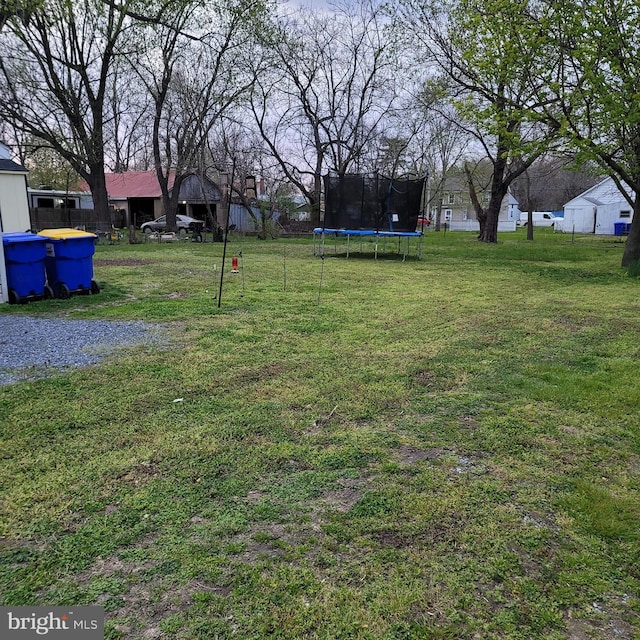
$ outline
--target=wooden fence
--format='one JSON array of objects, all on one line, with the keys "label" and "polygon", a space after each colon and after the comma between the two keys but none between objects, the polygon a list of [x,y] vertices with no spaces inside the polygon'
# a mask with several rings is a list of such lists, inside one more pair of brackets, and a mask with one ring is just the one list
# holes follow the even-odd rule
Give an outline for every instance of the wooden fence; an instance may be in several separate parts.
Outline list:
[{"label": "wooden fence", "polygon": [[90,232],[99,233],[107,233],[113,228],[123,228],[125,224],[124,211],[119,210],[111,213],[108,219],[100,219],[94,209],[79,209],[47,208],[39,207],[30,209],[31,228],[36,231],[53,228],[80,228]]}]

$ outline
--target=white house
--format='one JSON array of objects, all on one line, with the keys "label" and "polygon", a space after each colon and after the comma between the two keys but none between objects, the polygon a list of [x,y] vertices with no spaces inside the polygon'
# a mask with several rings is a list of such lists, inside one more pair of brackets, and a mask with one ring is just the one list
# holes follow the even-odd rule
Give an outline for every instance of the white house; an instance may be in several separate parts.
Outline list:
[{"label": "white house", "polygon": [[[0,142],[0,232],[12,232],[27,231],[30,227],[29,207],[27,197],[27,186],[26,177],[28,173],[27,169],[11,160],[10,149]],[[4,250],[0,246],[0,302],[7,302],[8,294],[4,256]]]},{"label": "white house", "polygon": [[[443,222],[447,223],[449,229],[455,231],[470,231],[477,232],[480,228],[479,223],[475,216],[475,212],[470,203],[465,207],[462,207],[457,210],[453,210],[449,208],[443,209]],[[518,202],[511,192],[509,191],[502,201],[500,211],[498,217],[498,232],[515,231],[521,215]],[[446,201],[443,206],[447,206]]]},{"label": "white house", "polygon": [[[608,234],[614,235],[616,228],[616,223],[631,223],[633,215],[633,209],[610,176],[571,200],[564,205],[564,218],[556,222],[555,227],[556,231],[583,233]],[[631,190],[625,183],[624,188],[632,197],[633,195]]]}]

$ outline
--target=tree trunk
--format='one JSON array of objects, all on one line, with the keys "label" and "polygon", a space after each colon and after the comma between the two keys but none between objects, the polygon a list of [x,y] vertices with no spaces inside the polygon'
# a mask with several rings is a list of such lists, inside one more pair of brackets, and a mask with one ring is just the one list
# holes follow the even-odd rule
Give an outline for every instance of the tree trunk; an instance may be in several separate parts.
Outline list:
[{"label": "tree trunk", "polygon": [[484,233],[486,228],[487,214],[485,210],[482,206],[478,197],[474,182],[472,173],[468,165],[465,162],[464,169],[470,197],[479,225],[479,230],[478,239],[481,239]]},{"label": "tree trunk", "polygon": [[528,241],[533,241],[534,237],[533,224],[533,207],[531,195],[531,180],[530,175],[528,170],[524,171],[525,190],[525,194],[527,205],[527,232],[526,236]]},{"label": "tree trunk", "polygon": [[640,260],[640,195],[636,190],[633,211],[633,217],[629,234],[625,246],[622,259],[621,266],[626,267]]},{"label": "tree trunk", "polygon": [[163,213],[166,216],[165,221],[165,227],[166,231],[173,232],[177,232],[177,214],[179,198],[179,193],[183,177],[179,175],[175,176],[173,185],[170,192],[169,186],[170,170],[167,170],[166,176],[161,169],[156,166],[156,174],[161,188]]},{"label": "tree trunk", "polygon": [[101,221],[106,220],[111,220],[104,170],[104,165],[90,166],[90,174],[86,175],[85,178],[91,190],[96,219]]},{"label": "tree trunk", "polygon": [[481,240],[486,232],[487,217],[486,210],[482,209],[476,212],[476,217],[479,223],[479,228],[478,239]]},{"label": "tree trunk", "polygon": [[493,173],[491,185],[490,200],[486,210],[486,222],[479,236],[479,241],[490,243],[496,243],[498,234],[498,221],[502,203],[509,187],[505,183],[504,176],[507,162],[503,148],[499,145],[498,152],[498,160],[493,163]]},{"label": "tree trunk", "polygon": [[489,204],[486,210],[486,220],[483,228],[481,227],[481,232],[479,236],[480,241],[488,243],[497,243],[498,225],[498,220],[503,197],[498,194],[492,194]]}]

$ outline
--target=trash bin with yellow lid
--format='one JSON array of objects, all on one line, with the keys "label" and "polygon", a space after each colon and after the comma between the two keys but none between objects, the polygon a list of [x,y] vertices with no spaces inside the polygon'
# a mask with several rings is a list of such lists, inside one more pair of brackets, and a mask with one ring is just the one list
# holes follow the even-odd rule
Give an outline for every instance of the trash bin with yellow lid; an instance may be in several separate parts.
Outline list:
[{"label": "trash bin with yellow lid", "polygon": [[100,288],[93,278],[93,257],[97,236],[92,233],[69,228],[40,230],[39,235],[47,239],[45,265],[48,284],[54,292],[56,298],[68,299],[72,293],[99,294]]}]

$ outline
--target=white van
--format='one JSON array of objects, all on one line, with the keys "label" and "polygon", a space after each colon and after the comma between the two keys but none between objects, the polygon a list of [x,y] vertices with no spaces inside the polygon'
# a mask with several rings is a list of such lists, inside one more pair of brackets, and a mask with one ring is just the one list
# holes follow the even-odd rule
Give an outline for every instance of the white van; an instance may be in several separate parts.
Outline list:
[{"label": "white van", "polygon": [[[553,227],[556,221],[560,220],[561,218],[553,214],[553,212],[532,212],[532,218],[533,226],[549,227]],[[517,224],[520,226],[526,226],[528,222],[528,212],[521,212],[520,219]]]}]

